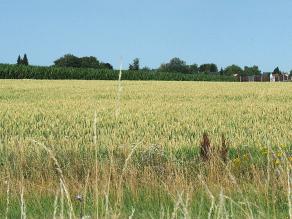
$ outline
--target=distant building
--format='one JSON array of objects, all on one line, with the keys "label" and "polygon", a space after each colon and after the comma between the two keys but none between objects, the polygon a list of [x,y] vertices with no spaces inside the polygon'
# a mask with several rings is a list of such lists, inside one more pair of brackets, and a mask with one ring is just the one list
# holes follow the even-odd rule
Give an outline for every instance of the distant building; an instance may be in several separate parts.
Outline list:
[{"label": "distant building", "polygon": [[290,75],[287,73],[274,74],[271,72],[265,72],[260,75],[244,76],[238,76],[240,82],[285,82],[290,81],[292,80],[291,75]]},{"label": "distant building", "polygon": [[272,74],[274,78],[274,82],[284,82],[289,80],[289,74],[285,73],[280,73],[276,74]]},{"label": "distant building", "polygon": [[276,81],[276,77],[274,73],[273,75],[271,72],[270,77],[270,82],[275,82]]}]

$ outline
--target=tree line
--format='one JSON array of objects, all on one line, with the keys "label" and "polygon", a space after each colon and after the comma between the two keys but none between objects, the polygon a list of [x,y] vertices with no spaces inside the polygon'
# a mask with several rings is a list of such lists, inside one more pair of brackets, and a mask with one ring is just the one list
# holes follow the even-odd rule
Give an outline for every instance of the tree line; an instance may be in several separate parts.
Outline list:
[{"label": "tree line", "polygon": [[[254,65],[255,66],[246,66],[243,68],[237,65],[232,64],[234,65],[227,66],[224,70],[222,67],[219,71],[216,64],[212,63],[203,64],[199,66],[196,64],[187,65],[185,61],[184,61],[179,58],[176,57],[171,59],[168,63],[164,63],[160,65],[160,67],[156,70],[163,72],[169,72],[189,74],[195,74],[200,73],[209,74],[213,74],[229,76],[242,76],[261,75],[262,73],[258,66]],[[133,63],[129,65],[129,70],[136,70],[136,71],[140,70],[139,61],[138,57],[133,60]],[[272,73],[275,74],[280,74],[284,72],[280,71],[279,67],[276,67]],[[144,70],[150,70],[149,68],[145,67],[141,69]],[[291,76],[292,74],[292,69],[290,72]]]},{"label": "tree line", "polygon": [[[246,66],[243,68],[237,65],[231,65],[226,67],[219,70],[216,64],[212,63],[208,63],[199,65],[195,64],[188,65],[185,61],[177,57],[170,59],[169,62],[161,64],[158,69],[151,69],[147,67],[140,68],[140,60],[137,58],[135,58],[128,68],[129,71],[158,72],[178,73],[187,74],[197,74],[201,73],[208,74],[214,74],[222,76],[242,76],[259,75],[262,73],[258,66]],[[99,69],[104,69],[113,70],[113,66],[109,63],[104,63],[98,60],[96,57],[92,56],[78,57],[71,54],[67,54],[54,61],[54,65],[52,67],[86,68]],[[22,59],[19,54],[17,61],[17,65],[30,65],[26,54],[25,53]],[[272,73],[277,74],[283,73],[277,66]],[[292,69],[290,73],[292,76]]]}]

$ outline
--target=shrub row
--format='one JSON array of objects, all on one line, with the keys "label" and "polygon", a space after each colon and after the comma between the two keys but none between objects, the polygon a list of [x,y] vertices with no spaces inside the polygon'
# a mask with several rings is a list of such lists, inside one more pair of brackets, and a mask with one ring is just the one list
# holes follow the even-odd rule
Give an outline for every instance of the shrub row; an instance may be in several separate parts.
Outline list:
[{"label": "shrub row", "polygon": [[[72,68],[51,67],[31,66],[18,65],[0,64],[0,79],[48,79],[63,80],[67,79],[82,80],[117,80],[119,76],[119,71],[115,70],[108,70],[104,69],[100,70],[96,69]],[[151,80],[174,81],[237,81],[237,79],[230,76],[226,76],[207,74],[199,73],[201,74],[190,74],[174,73],[170,73],[155,71],[128,71],[124,70],[122,74],[122,80]]]}]

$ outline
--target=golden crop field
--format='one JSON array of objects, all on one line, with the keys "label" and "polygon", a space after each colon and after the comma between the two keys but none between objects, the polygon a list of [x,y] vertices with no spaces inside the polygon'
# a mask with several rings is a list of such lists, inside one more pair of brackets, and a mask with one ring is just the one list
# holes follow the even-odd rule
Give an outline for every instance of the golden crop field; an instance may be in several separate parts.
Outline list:
[{"label": "golden crop field", "polygon": [[[120,104],[117,99],[118,86],[117,82],[98,81],[13,81],[1,81],[0,93],[1,121],[1,137],[3,142],[14,138],[23,140],[30,137],[36,140],[48,139],[56,144],[61,144],[65,141],[70,140],[67,147],[83,144],[90,144],[92,140],[92,127],[95,110],[97,114],[99,135],[98,140],[107,145],[121,145],[141,142],[146,147],[153,144],[157,144],[168,147],[194,146],[200,141],[202,133],[206,131],[210,133],[216,142],[223,132],[228,138],[234,147],[242,145],[255,146],[292,144],[292,83],[249,83],[175,82],[122,82],[122,90],[120,94]],[[116,117],[117,106],[120,108],[118,117]]]},{"label": "golden crop field", "polygon": [[[289,163],[280,163],[281,169],[273,169],[276,164],[282,161],[268,159],[268,168],[261,159],[254,158],[252,154],[271,149],[268,155],[273,159],[273,148],[286,148],[285,159],[289,160],[292,143],[292,83],[171,82],[143,81],[64,81],[0,80],[0,127],[1,195],[0,200],[1,216],[8,215],[17,217],[21,215],[35,216],[40,214],[49,219],[54,213],[59,217],[77,214],[82,208],[84,213],[93,216],[98,214],[102,218],[125,218],[132,214],[134,218],[165,218],[204,218],[208,216],[215,218],[227,217],[250,218],[288,217],[291,206],[289,192]],[[227,175],[222,169],[221,164],[210,165],[200,161],[193,163],[197,158],[203,134],[207,132],[213,147],[220,146],[222,134],[226,139],[232,156],[226,165],[231,168]],[[237,148],[257,150],[248,154],[251,160],[259,160],[262,166],[253,165],[237,170],[234,166],[244,158],[239,155],[234,155]],[[145,164],[141,170],[133,159],[138,147],[140,151],[147,151],[151,148],[158,151],[145,158],[141,155],[142,159],[136,162]],[[85,192],[88,198],[84,202],[84,207],[80,207],[74,200],[74,195]],[[156,156],[162,151],[170,157],[184,156],[181,160],[181,164]],[[231,173],[239,183],[232,183]],[[99,200],[98,208],[94,207],[95,199]],[[241,175],[248,169],[250,176]],[[246,194],[241,196],[238,187]],[[62,180],[66,181],[66,187],[62,185]],[[144,204],[148,196],[151,200]],[[58,187],[61,180],[61,189]]]}]

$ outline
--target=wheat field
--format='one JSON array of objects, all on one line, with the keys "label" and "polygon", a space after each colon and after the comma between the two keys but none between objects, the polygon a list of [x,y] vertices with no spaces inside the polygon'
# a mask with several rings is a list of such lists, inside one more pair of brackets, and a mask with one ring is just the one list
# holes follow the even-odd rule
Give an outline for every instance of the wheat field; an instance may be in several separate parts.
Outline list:
[{"label": "wheat field", "polygon": [[[292,124],[292,83],[183,82],[107,81],[52,81],[20,80],[0,80],[0,182],[1,186],[0,201],[0,218],[200,218],[292,218],[291,198]],[[207,134],[214,152],[207,161],[203,161],[200,151],[203,133]],[[222,135],[228,146],[228,157],[223,161],[215,151],[222,145]]]}]

